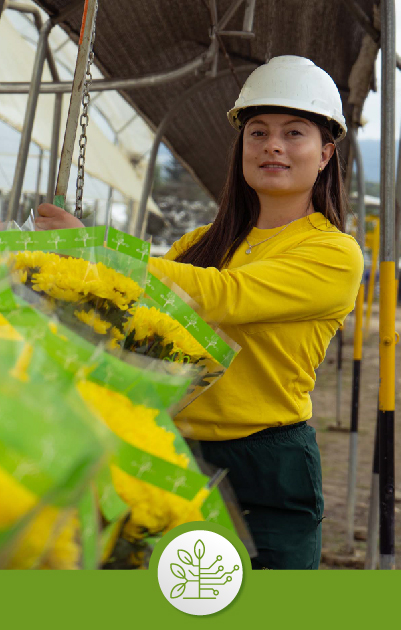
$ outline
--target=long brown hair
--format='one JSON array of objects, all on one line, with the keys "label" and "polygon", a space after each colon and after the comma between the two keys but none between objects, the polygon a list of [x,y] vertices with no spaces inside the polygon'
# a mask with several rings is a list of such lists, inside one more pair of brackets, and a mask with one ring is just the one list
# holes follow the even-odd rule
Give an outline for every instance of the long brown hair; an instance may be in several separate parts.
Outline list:
[{"label": "long brown hair", "polygon": [[[223,188],[217,216],[213,223],[203,236],[182,254],[176,258],[177,262],[189,263],[201,267],[215,267],[219,269],[228,264],[235,252],[256,224],[260,210],[259,199],[255,190],[248,185],[243,175],[242,165],[243,135],[243,129],[232,145],[231,157],[227,177]],[[336,149],[325,169],[317,177],[311,193],[311,201],[315,211],[319,211],[334,225],[344,233],[347,208],[347,199],[343,182],[338,153]],[[332,133],[323,126],[318,125],[322,139],[322,144],[335,143]]]}]

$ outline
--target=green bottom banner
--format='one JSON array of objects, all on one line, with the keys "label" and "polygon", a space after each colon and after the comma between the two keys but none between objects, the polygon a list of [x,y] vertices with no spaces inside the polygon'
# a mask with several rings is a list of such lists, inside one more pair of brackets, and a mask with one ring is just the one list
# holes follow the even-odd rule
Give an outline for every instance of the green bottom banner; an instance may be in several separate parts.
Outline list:
[{"label": "green bottom banner", "polygon": [[282,628],[317,627],[342,629],[381,627],[398,619],[398,598],[401,582],[400,572],[367,571],[252,571],[249,556],[237,535],[223,526],[199,521],[178,526],[163,536],[153,550],[148,570],[118,571],[0,571],[0,587],[2,606],[2,627],[17,629],[39,623],[41,628],[105,628],[128,627],[149,629],[171,627],[176,630],[202,626],[207,623],[209,628]]},{"label": "green bottom banner", "polygon": [[[149,574],[144,571],[81,572],[72,574],[67,572],[44,572],[16,572],[0,572],[3,627],[18,630],[38,624],[44,630],[52,628],[99,629],[125,627],[150,629],[171,627],[177,630],[199,627],[214,630],[248,628],[301,628],[322,627],[326,629],[379,628],[398,619],[397,603],[401,582],[400,573],[386,574],[378,572],[372,574],[353,571],[339,571],[315,573],[252,571],[241,594],[226,610],[207,617],[195,617],[176,610],[160,597]],[[384,597],[388,603],[383,609],[380,602]],[[24,605],[20,606],[22,593]]]}]

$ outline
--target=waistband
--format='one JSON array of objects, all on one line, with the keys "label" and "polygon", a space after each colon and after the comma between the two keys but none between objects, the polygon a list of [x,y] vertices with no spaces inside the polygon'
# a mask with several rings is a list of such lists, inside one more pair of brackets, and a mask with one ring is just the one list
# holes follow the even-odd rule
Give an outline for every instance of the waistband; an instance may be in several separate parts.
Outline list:
[{"label": "waistband", "polygon": [[262,439],[266,440],[270,438],[273,439],[277,436],[290,433],[299,429],[307,425],[307,421],[300,421],[300,422],[274,427],[269,427],[244,437],[233,440],[230,441],[235,442],[240,442],[247,441],[245,442]]}]

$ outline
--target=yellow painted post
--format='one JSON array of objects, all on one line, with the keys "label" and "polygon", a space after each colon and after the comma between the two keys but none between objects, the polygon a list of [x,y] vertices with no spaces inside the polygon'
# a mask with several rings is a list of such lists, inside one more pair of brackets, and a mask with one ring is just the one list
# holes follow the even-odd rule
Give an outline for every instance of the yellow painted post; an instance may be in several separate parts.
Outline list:
[{"label": "yellow painted post", "polygon": [[364,284],[361,284],[357,297],[355,308],[355,317],[354,340],[354,354],[353,356],[354,360],[362,360],[362,350],[363,336],[362,332],[363,322],[363,316],[364,294]]},{"label": "yellow painted post", "polygon": [[380,322],[379,326],[380,342],[380,374],[379,397],[379,409],[382,411],[395,411],[395,381],[394,377],[395,369],[395,300],[388,300],[388,296],[395,294],[395,261],[382,261],[380,264]]},{"label": "yellow painted post", "polygon": [[379,443],[379,481],[380,529],[379,533],[380,549],[380,569],[395,570],[395,452],[394,448],[395,384],[395,269],[395,148],[395,83],[396,61],[395,32],[395,0],[381,0],[380,6],[381,16],[381,157],[381,168],[380,185],[381,193],[380,280],[380,314],[379,318],[380,342],[379,346],[380,356],[379,413],[378,429]]}]

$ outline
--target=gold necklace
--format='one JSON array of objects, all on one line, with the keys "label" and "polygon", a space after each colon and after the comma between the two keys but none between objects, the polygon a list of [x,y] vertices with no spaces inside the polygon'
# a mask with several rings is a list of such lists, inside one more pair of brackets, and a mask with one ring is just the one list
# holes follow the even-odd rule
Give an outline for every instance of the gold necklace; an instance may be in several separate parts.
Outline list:
[{"label": "gold necklace", "polygon": [[253,245],[250,244],[246,236],[245,239],[249,247],[248,248],[245,253],[247,254],[251,254],[252,252],[252,248],[253,248],[273,238],[278,235],[283,231],[292,223],[298,219],[294,219],[294,220],[287,224],[277,233]]}]

